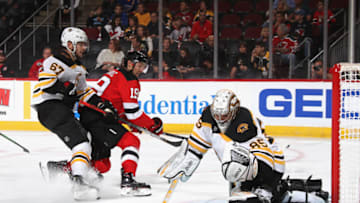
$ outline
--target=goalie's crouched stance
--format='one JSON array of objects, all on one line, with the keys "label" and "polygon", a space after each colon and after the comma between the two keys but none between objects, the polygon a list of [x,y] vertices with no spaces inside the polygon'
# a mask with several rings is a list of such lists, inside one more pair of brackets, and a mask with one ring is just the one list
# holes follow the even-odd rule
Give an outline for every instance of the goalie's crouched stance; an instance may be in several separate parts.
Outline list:
[{"label": "goalie's crouched stance", "polygon": [[273,143],[269,143],[266,137],[262,134],[261,129],[256,118],[254,118],[249,110],[240,106],[240,102],[232,91],[224,89],[217,92],[211,105],[205,108],[199,120],[195,125],[189,139],[184,143],[180,150],[163,165],[158,171],[159,175],[169,179],[173,179],[181,176],[181,180],[185,181],[189,179],[198,166],[202,157],[209,148],[213,148],[217,155],[221,164],[221,169],[225,178],[230,184],[230,200],[236,202],[271,202],[273,195],[272,193],[278,181],[280,180],[284,170],[284,157],[281,150]]},{"label": "goalie's crouched stance", "polygon": [[[179,151],[175,154],[159,168],[158,174],[163,177],[171,180],[180,178],[183,183],[189,179],[197,168],[203,156],[209,148],[213,148],[221,164],[221,170],[225,179],[229,182],[229,202],[234,203],[275,203],[284,202],[289,203],[294,202],[323,203],[326,195],[323,194],[317,181],[309,180],[281,180],[285,167],[285,159],[282,151],[275,142],[273,138],[264,135],[260,126],[258,119],[254,118],[249,110],[240,106],[240,102],[232,91],[224,89],[217,92],[211,105],[205,108],[199,120],[195,125],[189,139],[183,142]],[[323,196],[316,194],[310,194],[310,192],[320,192]],[[296,187],[299,182],[305,184]],[[316,182],[316,187],[308,187],[315,184]]]}]

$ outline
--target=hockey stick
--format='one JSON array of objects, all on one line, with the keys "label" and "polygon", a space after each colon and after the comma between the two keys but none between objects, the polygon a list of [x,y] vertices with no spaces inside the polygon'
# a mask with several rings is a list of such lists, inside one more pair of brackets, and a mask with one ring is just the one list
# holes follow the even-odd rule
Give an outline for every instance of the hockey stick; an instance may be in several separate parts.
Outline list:
[{"label": "hockey stick", "polygon": [[26,148],[18,143],[12,139],[8,137],[2,133],[0,133],[0,135],[9,141],[23,149],[24,152],[29,153],[31,152]]},{"label": "hockey stick", "polygon": [[[147,129],[140,126],[134,124],[126,120],[121,118],[117,118],[118,120],[133,128],[138,129],[136,130],[142,131],[148,134],[169,144],[176,147],[181,145],[182,141],[171,141],[157,135]],[[105,115],[106,113],[101,109],[93,105],[83,101],[80,101],[79,104],[82,105],[83,105],[89,108],[99,112]]]},{"label": "hockey stick", "polygon": [[170,133],[164,132],[162,133],[167,136],[176,138],[181,139],[187,139],[189,138],[179,135]]},{"label": "hockey stick", "polygon": [[169,187],[164,199],[162,203],[168,203],[170,200],[172,194],[173,194],[176,187],[180,179],[183,174],[180,174],[177,178],[172,180]]}]

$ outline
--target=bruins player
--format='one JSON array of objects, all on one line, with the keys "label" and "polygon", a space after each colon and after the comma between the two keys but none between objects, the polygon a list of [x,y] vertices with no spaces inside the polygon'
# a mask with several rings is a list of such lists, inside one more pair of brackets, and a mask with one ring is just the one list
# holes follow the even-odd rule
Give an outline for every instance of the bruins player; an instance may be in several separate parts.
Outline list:
[{"label": "bruins player", "polygon": [[98,193],[97,189],[88,184],[86,180],[90,161],[91,147],[85,131],[78,121],[75,118],[72,111],[73,107],[73,103],[77,100],[82,100],[97,106],[105,111],[109,117],[114,116],[115,110],[110,103],[102,101],[90,87],[86,84],[86,69],[79,61],[84,55],[88,48],[88,39],[86,34],[83,30],[73,27],[69,27],[64,29],[61,35],[61,43],[62,47],[59,53],[46,59],[43,64],[43,68],[39,74],[38,82],[34,88],[32,98],[32,106],[36,109],[39,121],[44,126],[59,137],[72,151],[72,157],[70,163],[72,174],[74,198],[79,200],[88,199],[98,199]]},{"label": "bruins player", "polygon": [[[230,184],[230,199],[243,198],[245,194],[248,198],[243,202],[272,202],[272,193],[284,172],[284,157],[282,152],[275,143],[269,143],[262,131],[257,120],[248,109],[240,106],[240,102],[231,90],[223,89],[217,92],[211,105],[205,108],[199,120],[195,125],[191,134],[187,142],[184,142],[180,150],[166,162],[159,170],[159,175],[168,179],[172,179],[180,177],[182,181],[188,180],[199,165],[202,158],[209,148],[213,148],[217,155],[222,165],[222,172],[225,178]],[[246,193],[241,193],[241,191],[246,191]]]}]

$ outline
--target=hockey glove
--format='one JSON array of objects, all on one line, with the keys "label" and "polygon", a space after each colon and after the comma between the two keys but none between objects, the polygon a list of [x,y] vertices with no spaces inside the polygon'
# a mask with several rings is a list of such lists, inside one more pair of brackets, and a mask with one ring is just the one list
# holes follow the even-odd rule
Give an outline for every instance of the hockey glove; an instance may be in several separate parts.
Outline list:
[{"label": "hockey glove", "polygon": [[159,135],[163,133],[163,124],[162,120],[158,117],[155,117],[151,119],[155,122],[154,123],[150,128],[149,130],[154,133],[158,135]]},{"label": "hockey glove", "polygon": [[70,82],[66,82],[64,83],[63,84],[63,94],[69,96],[75,96],[76,94],[76,88],[74,84]]},{"label": "hockey glove", "polygon": [[116,109],[115,109],[110,101],[104,100],[106,101],[100,101],[97,105],[97,107],[105,112],[105,117],[107,121],[112,122],[117,122],[118,118],[118,114]]}]

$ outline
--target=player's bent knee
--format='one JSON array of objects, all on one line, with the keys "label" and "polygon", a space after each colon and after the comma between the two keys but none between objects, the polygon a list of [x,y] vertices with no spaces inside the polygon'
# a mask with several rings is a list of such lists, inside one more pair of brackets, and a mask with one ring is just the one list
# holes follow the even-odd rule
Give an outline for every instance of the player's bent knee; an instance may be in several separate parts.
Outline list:
[{"label": "player's bent knee", "polygon": [[99,172],[101,173],[105,173],[109,171],[111,167],[111,163],[109,159],[110,158],[106,158],[98,160],[92,162],[93,167]]},{"label": "player's bent knee", "polygon": [[120,140],[117,145],[118,146],[123,149],[127,147],[132,146],[136,148],[137,149],[141,148],[140,147],[140,139],[136,136],[130,132],[126,132]]}]

